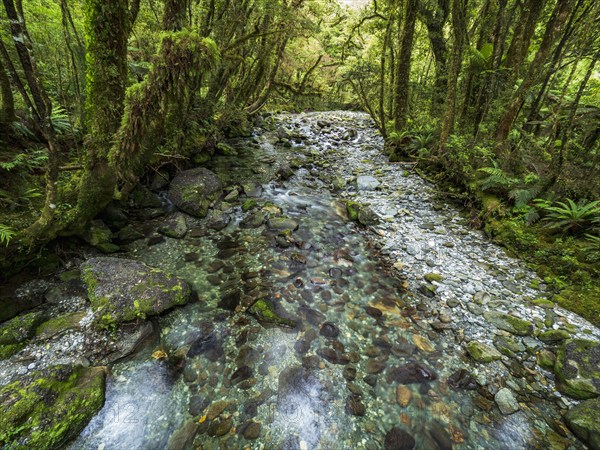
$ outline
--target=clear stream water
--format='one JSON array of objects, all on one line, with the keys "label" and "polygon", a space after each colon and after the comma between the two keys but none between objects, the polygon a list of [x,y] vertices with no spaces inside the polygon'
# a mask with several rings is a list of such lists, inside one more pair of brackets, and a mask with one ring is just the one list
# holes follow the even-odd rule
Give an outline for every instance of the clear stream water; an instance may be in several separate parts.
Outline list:
[{"label": "clear stream water", "polygon": [[[394,426],[409,434],[419,449],[458,449],[581,448],[560,423],[560,396],[555,396],[550,374],[513,376],[509,358],[486,365],[475,364],[464,354],[463,336],[489,332],[490,327],[445,305],[450,298],[473,297],[460,289],[472,282],[462,260],[455,267],[467,280],[442,286],[439,297],[431,300],[415,292],[416,275],[392,270],[389,257],[382,258],[377,239],[400,239],[400,216],[393,210],[377,235],[347,220],[340,197],[356,195],[351,186],[332,194],[329,181],[337,174],[348,176],[357,168],[371,175],[380,167],[368,152],[381,152],[382,142],[365,115],[352,113],[280,115],[258,129],[254,137],[234,142],[241,156],[217,158],[215,171],[235,183],[250,179],[266,182],[276,166],[300,154],[306,165],[287,181],[266,183],[256,191],[258,207],[246,214],[237,206],[223,208],[233,219],[221,232],[206,228],[207,220],[187,218],[190,230],[184,239],[170,239],[150,247],[142,240],[130,245],[128,256],[174,273],[191,282],[200,299],[159,319],[160,338],[130,359],[113,365],[108,381],[105,406],[70,447],[74,449],[157,449],[170,448],[233,449],[378,449],[391,442],[389,432]],[[295,329],[262,325],[250,315],[217,307],[264,297],[273,301],[281,315],[298,321]],[[242,218],[265,207],[298,221],[299,228],[287,239],[265,225],[258,228],[240,228]],[[494,404],[493,393],[508,385],[520,403],[520,411],[504,416]],[[433,235],[432,239],[457,242],[482,239],[457,226]],[[435,208],[428,202],[427,211],[442,223],[455,223],[447,217],[460,217],[452,207]],[[495,247],[487,254],[500,259],[512,270],[519,266]],[[403,167],[396,166],[382,174],[402,181]],[[417,196],[424,182],[412,176],[413,195]],[[434,330],[426,319],[439,316],[443,325]],[[403,448],[411,438],[401,435],[393,448]],[[465,368],[462,385],[450,376]],[[157,349],[169,355],[168,360],[151,357]],[[452,272],[452,264],[443,264],[443,271]],[[525,351],[521,363],[532,356]],[[525,286],[532,274],[518,284]]]}]

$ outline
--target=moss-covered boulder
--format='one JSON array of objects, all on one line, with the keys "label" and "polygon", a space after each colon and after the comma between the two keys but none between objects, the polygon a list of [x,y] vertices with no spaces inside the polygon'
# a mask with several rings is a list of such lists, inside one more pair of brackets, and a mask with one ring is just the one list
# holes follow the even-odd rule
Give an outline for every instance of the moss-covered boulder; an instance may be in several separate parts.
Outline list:
[{"label": "moss-covered boulder", "polygon": [[532,335],[533,331],[533,324],[530,322],[505,313],[494,311],[489,311],[484,313],[484,318],[499,329],[503,330],[515,335],[522,336]]},{"label": "moss-covered boulder", "polygon": [[346,201],[346,209],[348,216],[350,220],[358,223],[364,226],[376,225],[379,221],[377,214],[369,207],[360,203],[353,201]]},{"label": "moss-covered boulder", "polygon": [[564,342],[557,352],[557,358],[554,370],[558,380],[558,389],[565,394],[578,399],[588,399],[600,396],[600,343],[595,341],[580,339],[572,339]]},{"label": "moss-covered boulder", "polygon": [[588,445],[592,450],[600,450],[600,399],[591,399],[583,402],[568,411],[565,417],[566,422],[575,435]]},{"label": "moss-covered boulder", "polygon": [[275,230],[282,231],[288,230],[293,231],[297,230],[299,227],[299,222],[293,219],[283,216],[279,217],[275,217],[268,220],[268,227]]},{"label": "moss-covered boulder", "polygon": [[473,360],[483,363],[488,363],[500,359],[502,356],[496,349],[485,344],[477,341],[472,341],[467,344],[467,351]]},{"label": "moss-covered boulder", "polygon": [[101,367],[86,368],[80,367],[56,366],[44,370],[31,373],[0,388],[0,447],[14,449],[34,449],[39,450],[59,448],[78,435],[103,405],[105,389],[105,368]]},{"label": "moss-covered boulder", "polygon": [[565,330],[557,329],[558,330],[551,329],[553,330],[548,330],[543,332],[538,335],[538,339],[543,342],[547,344],[552,345],[559,343],[571,337],[569,333]]},{"label": "moss-covered boulder", "polygon": [[168,237],[179,239],[184,238],[188,230],[188,227],[186,219],[184,215],[180,213],[176,213],[165,220],[158,228],[158,232]]},{"label": "moss-covered boulder", "polygon": [[48,339],[69,330],[81,329],[80,321],[86,316],[86,312],[75,312],[73,313],[68,313],[52,318],[38,326],[35,332],[36,338],[41,339]]},{"label": "moss-covered boulder", "polygon": [[249,308],[249,312],[260,322],[266,324],[271,324],[291,328],[295,328],[297,324],[294,320],[287,319],[281,316],[276,312],[274,304],[267,300],[259,299]]},{"label": "moss-covered boulder", "polygon": [[37,326],[44,321],[44,312],[32,312],[14,318],[0,325],[0,359],[4,359],[13,355],[22,349],[26,345],[27,341],[33,337]]},{"label": "moss-covered boulder", "polygon": [[175,306],[187,304],[192,290],[185,280],[133,260],[107,257],[89,259],[81,267],[82,279],[87,288],[89,299],[98,319],[100,325],[111,326],[117,323],[131,321],[136,319],[159,314]]},{"label": "moss-covered boulder", "polygon": [[208,214],[208,209],[212,206],[221,194],[222,190],[222,184],[218,177],[212,172],[200,166],[199,168],[183,171],[174,178],[169,187],[168,194],[169,200],[177,207],[181,210],[191,215],[198,217],[204,217]]}]

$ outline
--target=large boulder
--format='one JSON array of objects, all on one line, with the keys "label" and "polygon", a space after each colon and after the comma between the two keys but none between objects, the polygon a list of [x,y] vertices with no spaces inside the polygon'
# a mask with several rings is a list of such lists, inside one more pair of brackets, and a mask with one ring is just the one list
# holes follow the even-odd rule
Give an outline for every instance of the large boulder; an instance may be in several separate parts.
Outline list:
[{"label": "large boulder", "polygon": [[89,299],[101,325],[108,327],[120,323],[159,314],[175,306],[187,304],[192,290],[185,280],[133,260],[109,257],[91,258],[82,264],[82,279],[87,288]]},{"label": "large boulder", "polygon": [[558,350],[555,368],[555,373],[559,382],[558,387],[560,391],[574,398],[581,399],[588,399],[600,396],[600,343],[595,341],[580,339],[572,339],[565,342]]},{"label": "large boulder", "polygon": [[592,450],[600,450],[600,399],[591,399],[583,402],[568,411],[565,417],[566,422],[573,433],[588,445]]},{"label": "large boulder", "polygon": [[103,406],[105,389],[105,367],[86,368],[82,367],[55,366],[44,370],[33,372],[0,388],[0,447],[5,448],[42,450],[60,448],[80,433],[90,420]]},{"label": "large boulder", "polygon": [[171,202],[181,210],[191,215],[202,218],[206,216],[209,208],[213,205],[222,192],[222,185],[218,177],[212,172],[200,166],[199,168],[183,171],[174,178],[170,185],[168,192],[168,197]]}]

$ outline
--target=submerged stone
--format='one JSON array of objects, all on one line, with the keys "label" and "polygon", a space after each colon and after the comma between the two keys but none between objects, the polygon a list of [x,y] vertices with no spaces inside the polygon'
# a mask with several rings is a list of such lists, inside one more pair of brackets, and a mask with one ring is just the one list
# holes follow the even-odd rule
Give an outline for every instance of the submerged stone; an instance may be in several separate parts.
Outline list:
[{"label": "submerged stone", "polygon": [[407,432],[397,427],[393,427],[385,436],[384,445],[384,450],[412,450],[415,446],[415,439]]},{"label": "submerged stone", "polygon": [[282,317],[276,313],[274,304],[268,300],[260,299],[255,302],[249,309],[249,311],[259,322],[277,325],[290,328],[296,328],[296,321]]},{"label": "submerged stone", "polygon": [[401,384],[423,383],[425,382],[437,380],[437,374],[430,368],[418,362],[412,362],[404,365],[392,368],[387,372],[387,378],[388,383],[395,381]]}]

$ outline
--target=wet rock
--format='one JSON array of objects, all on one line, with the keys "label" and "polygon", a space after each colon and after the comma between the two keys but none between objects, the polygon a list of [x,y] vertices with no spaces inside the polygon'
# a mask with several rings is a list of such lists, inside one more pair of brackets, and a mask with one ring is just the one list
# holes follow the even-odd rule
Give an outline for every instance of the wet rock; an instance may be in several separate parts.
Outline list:
[{"label": "wet rock", "polygon": [[128,244],[144,238],[145,237],[143,233],[139,231],[131,225],[127,225],[127,226],[121,229],[117,234],[117,239],[119,243],[124,244]]},{"label": "wet rock", "polygon": [[190,448],[198,430],[198,424],[195,420],[191,419],[184,423],[182,427],[172,434],[168,441],[167,448],[169,450],[184,450]]},{"label": "wet rock", "polygon": [[377,383],[378,379],[378,376],[374,374],[369,374],[371,375],[366,375],[363,379],[364,382],[369,385],[373,387],[375,387]]},{"label": "wet rock", "polygon": [[366,413],[366,408],[362,402],[360,395],[352,394],[347,397],[346,402],[345,409],[348,414],[355,416],[364,416]]},{"label": "wet rock", "polygon": [[537,352],[536,356],[538,364],[543,368],[551,371],[555,367],[556,361],[556,355],[548,350],[542,350]]},{"label": "wet rock", "polygon": [[388,431],[385,437],[384,444],[384,450],[412,450],[415,446],[415,441],[413,437],[407,432],[397,427],[393,427],[392,429]]},{"label": "wet rock", "polygon": [[318,356],[314,355],[310,355],[312,356],[306,356],[302,358],[302,366],[307,369],[314,370],[314,369],[318,369],[320,364],[320,360]]},{"label": "wet rock", "polygon": [[243,430],[243,437],[248,440],[252,440],[257,439],[260,435],[261,428],[261,424],[257,422],[253,421],[250,421],[244,425]]},{"label": "wet rock", "polygon": [[221,183],[217,176],[212,172],[202,167],[184,171],[178,174],[172,181],[169,187],[168,194],[169,200],[177,207],[181,210],[191,215],[202,218],[206,216],[209,208],[213,205],[221,193],[222,189]]},{"label": "wet rock", "polygon": [[111,348],[111,351],[101,357],[100,364],[108,365],[120,359],[130,355],[142,346],[146,339],[150,337],[155,332],[154,327],[151,321],[147,321],[140,324],[134,323],[122,324],[117,331],[115,342]]},{"label": "wet rock", "polygon": [[409,405],[412,398],[412,391],[406,386],[400,383],[397,387],[396,396],[396,400],[398,404],[402,407],[405,407]]},{"label": "wet rock", "polygon": [[437,374],[430,368],[418,362],[412,362],[404,365],[392,368],[388,371],[386,379],[388,383],[395,381],[402,384],[422,383],[430,381],[433,381],[437,379]]},{"label": "wet rock", "polygon": [[325,359],[329,362],[333,364],[337,364],[344,365],[350,362],[349,358],[345,355],[331,348],[319,348],[316,353],[320,356]]},{"label": "wet rock", "polygon": [[211,361],[215,362],[224,354],[221,341],[210,325],[205,325],[201,327],[201,334],[191,345],[187,353],[187,357],[190,358],[200,355],[204,356]]},{"label": "wet rock", "polygon": [[248,215],[240,222],[240,227],[244,229],[252,229],[257,228],[263,225],[267,221],[267,217],[265,213],[259,211]]},{"label": "wet rock", "polygon": [[221,297],[217,306],[220,308],[225,309],[230,311],[234,311],[240,303],[241,299],[241,292],[238,290],[234,290],[226,293]]},{"label": "wet rock", "polygon": [[334,324],[330,322],[326,322],[324,323],[323,323],[320,329],[320,335],[329,338],[336,338],[339,336],[340,332],[339,328]]},{"label": "wet rock", "polygon": [[136,261],[109,257],[102,257],[89,259],[82,264],[82,280],[87,288],[89,299],[101,325],[110,326],[115,323],[131,321],[140,318],[159,314],[175,306],[186,304],[190,298],[191,292],[189,285],[184,280]]},{"label": "wet rock", "polygon": [[379,309],[374,307],[368,306],[365,307],[365,312],[370,316],[376,319],[381,318],[383,314],[383,312]]},{"label": "wet rock", "polygon": [[358,176],[356,182],[358,191],[365,191],[374,190],[378,188],[381,184],[375,177],[371,176]]},{"label": "wet rock", "polygon": [[580,339],[574,339],[564,342],[557,352],[557,358],[555,368],[555,373],[559,382],[558,389],[562,392],[576,399],[589,399],[600,395],[600,343],[595,341]]},{"label": "wet rock", "polygon": [[16,317],[0,325],[0,360],[10,357],[20,351],[34,335],[38,326],[45,320],[45,313],[38,311]]},{"label": "wet rock", "polygon": [[58,448],[78,435],[82,431],[89,421],[101,408],[104,402],[106,368],[102,367],[85,368],[81,367],[54,366],[44,370],[33,372],[0,388],[0,424],[2,431],[2,444],[9,448],[33,448],[42,450]]},{"label": "wet rock", "polygon": [[212,421],[208,429],[208,435],[210,436],[219,437],[224,435],[228,433],[231,429],[233,425],[233,421],[230,417],[226,419],[216,420]]},{"label": "wet rock", "polygon": [[452,450],[453,446],[452,438],[447,430],[443,425],[436,421],[430,423],[429,434],[435,442],[438,450]]},{"label": "wet rock", "polygon": [[252,377],[252,368],[246,365],[244,365],[235,370],[230,379],[233,385],[237,384]]},{"label": "wet rock", "polygon": [[527,336],[532,334],[533,330],[533,324],[530,322],[505,313],[494,311],[488,311],[484,313],[484,318],[493,325],[500,329],[519,336]]},{"label": "wet rock", "polygon": [[477,341],[472,341],[467,344],[466,350],[469,354],[473,360],[483,363],[488,363],[500,359],[502,356],[497,350],[481,342]]},{"label": "wet rock", "polygon": [[345,367],[343,371],[343,377],[348,381],[353,381],[356,377],[357,372],[355,368],[353,367],[348,367],[350,366],[346,367]]},{"label": "wet rock", "polygon": [[380,373],[385,369],[386,365],[387,365],[385,361],[381,360],[373,359],[369,359],[366,364],[365,367],[365,372],[368,374],[376,374]]},{"label": "wet rock", "polygon": [[472,390],[477,389],[478,385],[473,376],[465,369],[459,369],[450,376],[447,381],[450,387],[455,390]]},{"label": "wet rock", "polygon": [[158,228],[158,232],[168,237],[178,239],[182,239],[186,235],[188,228],[186,220],[184,215],[180,213],[177,213],[172,216],[166,219],[164,223]]},{"label": "wet rock", "polygon": [[565,416],[565,419],[569,427],[577,437],[581,439],[585,443],[593,450],[600,450],[600,399],[592,399],[583,402],[569,410]]},{"label": "wet rock", "polygon": [[294,328],[298,325],[294,320],[288,319],[281,316],[276,312],[274,304],[270,300],[259,299],[249,308],[249,312],[260,322],[267,324],[272,324],[288,328]]},{"label": "wet rock", "polygon": [[501,412],[505,415],[509,415],[514,413],[521,409],[511,390],[507,388],[502,388],[495,395],[494,399]]},{"label": "wet rock", "polygon": [[46,292],[52,287],[52,283],[46,280],[33,280],[24,284],[16,289],[14,296],[0,297],[0,323],[13,318],[22,312],[35,308],[43,303]]},{"label": "wet rock", "polygon": [[494,340],[494,345],[501,353],[510,357],[514,357],[516,353],[525,352],[526,348],[522,343],[518,342],[510,336],[497,336]]},{"label": "wet rock", "polygon": [[165,242],[165,238],[162,236],[160,235],[150,236],[147,242],[148,247],[160,244],[164,242]]},{"label": "wet rock", "polygon": [[559,343],[570,338],[570,333],[564,330],[559,329],[557,330],[548,330],[539,334],[538,339],[546,344],[550,345],[554,345]]},{"label": "wet rock", "polygon": [[291,231],[295,231],[299,229],[299,224],[296,220],[282,216],[280,217],[275,217],[268,220],[267,224],[269,228],[280,231],[284,231],[288,230]]},{"label": "wet rock", "polygon": [[229,403],[225,400],[221,400],[211,404],[206,413],[207,419],[207,420],[212,421],[225,411],[225,410],[229,405]]},{"label": "wet rock", "polygon": [[188,409],[188,412],[193,416],[199,416],[206,408],[210,404],[207,398],[199,395],[195,395],[191,397]]},{"label": "wet rock", "polygon": [[224,213],[214,213],[208,223],[208,227],[216,231],[220,231],[227,227],[231,221],[231,215]]},{"label": "wet rock", "polygon": [[219,260],[215,260],[207,266],[206,271],[209,273],[215,273],[222,269],[225,265],[224,261]]}]

